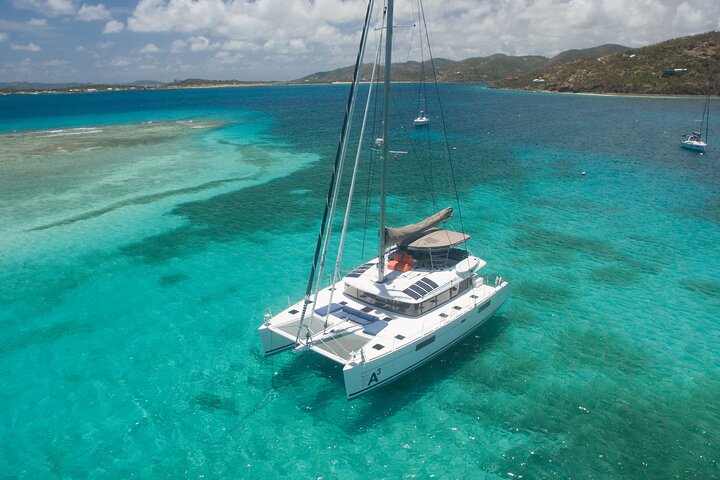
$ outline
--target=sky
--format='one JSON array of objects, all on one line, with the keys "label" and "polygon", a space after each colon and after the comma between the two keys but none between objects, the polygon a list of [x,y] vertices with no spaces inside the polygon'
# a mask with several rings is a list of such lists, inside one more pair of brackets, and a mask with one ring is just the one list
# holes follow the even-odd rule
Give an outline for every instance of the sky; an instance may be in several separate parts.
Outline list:
[{"label": "sky", "polygon": [[[117,83],[144,80],[170,81],[191,78],[252,81],[291,80],[313,73],[348,66],[354,62],[367,0],[106,0],[100,3],[77,0],[0,0],[0,81]],[[423,0],[434,56],[457,60],[494,54],[552,56],[569,49],[593,47],[611,42],[635,48],[682,36],[720,29],[720,0]],[[412,25],[412,10],[405,0],[396,0],[396,25]],[[399,60],[420,59],[409,54]]]}]

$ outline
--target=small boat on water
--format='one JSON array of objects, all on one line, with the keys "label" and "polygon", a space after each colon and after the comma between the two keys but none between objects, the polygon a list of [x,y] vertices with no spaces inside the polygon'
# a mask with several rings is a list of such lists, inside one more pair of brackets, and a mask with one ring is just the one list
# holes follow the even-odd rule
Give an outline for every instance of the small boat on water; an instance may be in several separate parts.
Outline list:
[{"label": "small boat on water", "polygon": [[[444,208],[416,223],[397,228],[386,226],[386,194],[390,159],[401,153],[391,149],[399,140],[393,141],[390,125],[390,99],[394,1],[390,0],[376,9],[384,25],[373,28],[371,21],[376,1],[370,0],[348,100],[345,119],[334,165],[305,296],[276,315],[269,312],[259,330],[263,353],[268,356],[291,348],[297,352],[314,352],[342,365],[346,396],[351,399],[389,383],[429,361],[459,342],[493,315],[509,297],[509,284],[500,277],[488,278],[480,273],[486,262],[470,253],[466,244],[471,236],[463,231],[455,231],[449,227],[455,211],[452,207]],[[358,168],[361,158],[373,152],[379,153],[378,239],[377,256],[343,273],[341,267]],[[374,67],[359,135],[350,135],[354,106],[358,103],[360,68],[370,30],[384,31],[384,60],[382,121],[366,123],[368,113],[374,110],[370,100],[377,75]],[[340,188],[345,160],[349,138],[358,138],[358,143],[349,188]],[[339,239],[331,237],[333,225],[341,225],[334,219],[340,191],[347,196]],[[382,136],[370,142],[372,152],[362,149],[364,134],[367,124],[382,128]],[[406,171],[410,181],[423,178],[420,167],[407,165]],[[336,265],[332,274],[323,275],[326,262]],[[379,64],[383,43],[379,43],[375,55],[375,65]],[[410,189],[420,198],[429,199],[421,188]],[[336,250],[336,259],[329,259],[329,245]],[[459,206],[456,188],[450,188],[451,195]],[[325,277],[331,279],[328,286],[320,286]]]},{"label": "small boat on water", "polygon": [[[709,84],[708,86],[708,90],[705,96],[705,100],[701,122],[700,129],[689,134],[683,135],[681,141],[681,147],[702,153],[706,152],[708,135],[709,113],[710,100],[709,91]],[[704,136],[705,140],[703,140],[703,126],[704,128]]]},{"label": "small boat on water", "polygon": [[414,120],[413,122],[414,126],[425,126],[429,124],[430,122],[430,116],[426,113],[424,111],[420,111],[418,115]]},{"label": "small boat on water", "polygon": [[681,146],[687,149],[704,153],[707,147],[708,146],[706,142],[702,141],[702,135],[700,131],[695,131],[690,134],[686,134],[682,136]]},{"label": "small boat on water", "polygon": [[[426,95],[425,72],[424,45],[423,41],[419,41],[420,51],[420,55],[421,59],[419,65],[419,81],[418,85],[419,89],[418,94],[418,110],[419,112],[417,116],[413,121],[413,125],[416,127],[428,126],[430,122],[430,116],[425,111]],[[420,27],[420,36],[422,39],[422,25],[424,24],[419,23]]]}]

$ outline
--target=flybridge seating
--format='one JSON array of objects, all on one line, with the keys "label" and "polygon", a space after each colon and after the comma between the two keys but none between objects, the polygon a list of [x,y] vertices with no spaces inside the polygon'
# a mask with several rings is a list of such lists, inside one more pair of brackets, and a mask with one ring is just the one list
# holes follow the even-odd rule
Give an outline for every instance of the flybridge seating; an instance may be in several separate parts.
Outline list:
[{"label": "flybridge seating", "polygon": [[388,322],[368,313],[348,306],[335,303],[331,304],[314,310],[319,316],[324,317],[330,314],[341,319],[345,319],[364,326],[363,332],[371,335],[375,335],[387,326]]},{"label": "flybridge seating", "polygon": [[[443,268],[461,261],[468,258],[468,251],[460,248],[441,248],[437,249],[409,249],[412,254],[412,267],[421,269],[426,268],[430,269]],[[392,268],[389,262],[388,268]]]}]

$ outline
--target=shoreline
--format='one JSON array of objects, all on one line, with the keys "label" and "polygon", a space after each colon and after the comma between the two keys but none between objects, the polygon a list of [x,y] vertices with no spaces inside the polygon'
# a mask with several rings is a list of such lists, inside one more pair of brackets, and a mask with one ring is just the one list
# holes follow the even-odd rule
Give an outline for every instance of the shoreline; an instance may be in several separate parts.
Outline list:
[{"label": "shoreline", "polygon": [[193,89],[229,88],[238,87],[279,86],[285,86],[290,83],[285,82],[245,82],[241,83],[225,83],[209,84],[187,85],[176,85],[172,84],[155,86],[127,86],[119,85],[115,86],[107,85],[90,85],[79,87],[40,89],[12,90],[8,89],[0,90],[0,95],[28,95],[51,94],[72,94],[103,93],[125,91],[147,91],[170,90]]},{"label": "shoreline", "polygon": [[[546,94],[567,95],[596,96],[601,97],[617,97],[640,98],[675,98],[679,99],[686,98],[693,98],[703,97],[706,95],[698,94],[694,95],[690,94],[685,95],[671,94],[643,93],[608,93],[586,92],[563,92],[548,90],[532,90],[522,89],[500,88],[490,88],[493,90],[499,91],[520,92]],[[720,95],[716,96],[712,96],[709,98],[720,98]]]},{"label": "shoreline", "polygon": [[[0,90],[0,96],[11,95],[71,94],[82,94],[130,91],[150,91],[194,89],[242,88],[263,87],[342,85],[348,85],[352,82],[335,81],[331,82],[289,82],[271,81],[269,82],[214,83],[191,85],[176,85],[172,84],[156,86],[131,86],[89,85],[85,87],[77,87],[37,90]],[[518,88],[498,88],[488,87],[489,89],[499,91],[568,95],[575,95],[611,97],[662,98],[696,98],[705,96],[700,94],[693,95],[689,94],[685,95],[650,93],[576,92],[563,92],[548,90],[534,90]],[[449,85],[465,85],[482,84],[488,82],[440,82]],[[395,82],[396,83],[415,83],[409,81]],[[711,98],[720,97],[719,95]]]}]

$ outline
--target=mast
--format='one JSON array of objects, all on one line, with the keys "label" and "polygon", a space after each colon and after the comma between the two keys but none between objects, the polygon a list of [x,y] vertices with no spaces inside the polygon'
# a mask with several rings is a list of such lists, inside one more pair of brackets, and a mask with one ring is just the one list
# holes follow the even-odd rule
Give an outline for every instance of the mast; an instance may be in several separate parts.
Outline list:
[{"label": "mast", "polygon": [[378,283],[383,283],[385,279],[384,271],[385,265],[385,238],[386,204],[387,162],[389,147],[389,125],[390,91],[392,52],[393,6],[394,8],[394,0],[388,0],[387,7],[387,24],[385,52],[384,83],[383,122],[383,143],[381,161],[380,207],[379,236],[378,277]]},{"label": "mast", "polygon": [[708,81],[708,87],[707,87],[705,103],[704,110],[704,115],[703,120],[705,124],[705,143],[709,142],[708,141],[709,120],[710,94],[710,85]]}]

